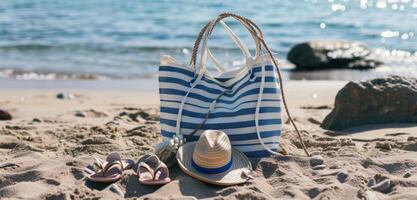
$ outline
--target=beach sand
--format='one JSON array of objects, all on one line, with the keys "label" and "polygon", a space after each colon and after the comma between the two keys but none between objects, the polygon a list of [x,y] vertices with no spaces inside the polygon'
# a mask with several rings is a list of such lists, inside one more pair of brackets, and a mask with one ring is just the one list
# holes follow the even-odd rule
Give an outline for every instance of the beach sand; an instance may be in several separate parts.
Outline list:
[{"label": "beach sand", "polygon": [[[242,185],[227,187],[219,187],[206,184],[187,176],[176,166],[171,169],[172,183],[159,187],[140,185],[133,170],[129,170],[121,180],[112,185],[92,183],[84,180],[87,175],[83,168],[93,163],[92,155],[102,158],[111,152],[119,152],[123,158],[129,158],[137,161],[141,155],[152,151],[154,145],[161,140],[158,107],[159,101],[156,80],[146,83],[127,81],[122,83],[89,81],[83,82],[48,82],[13,81],[0,84],[0,108],[10,111],[15,119],[8,121],[0,121],[0,166],[8,162],[10,166],[0,168],[0,199],[118,199],[129,198],[169,199],[347,199],[417,199],[417,124],[396,124],[372,125],[354,128],[341,132],[326,131],[320,128],[319,124],[330,111],[333,106],[336,93],[347,82],[331,81],[286,81],[286,94],[291,111],[297,124],[302,131],[309,151],[314,155],[319,154],[324,158],[324,166],[313,168],[310,163],[310,158],[305,157],[291,124],[284,124],[281,143],[289,152],[290,156],[274,156],[253,161],[253,166],[256,172],[256,178]],[[55,96],[60,92],[69,92],[74,94],[74,99],[59,99]],[[373,177],[378,185],[374,190],[368,186]],[[124,88],[124,84],[134,86]]]}]

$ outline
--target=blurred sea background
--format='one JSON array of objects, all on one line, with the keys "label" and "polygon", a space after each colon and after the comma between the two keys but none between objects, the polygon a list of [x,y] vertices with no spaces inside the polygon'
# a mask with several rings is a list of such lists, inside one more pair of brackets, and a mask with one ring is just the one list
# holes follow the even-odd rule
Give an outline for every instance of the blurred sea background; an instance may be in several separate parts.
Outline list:
[{"label": "blurred sea background", "polygon": [[[88,0],[55,1],[51,0],[2,0],[0,4],[0,78],[8,79],[137,79],[156,76],[160,57],[165,54],[171,55],[184,63],[188,63],[192,46],[199,31],[210,19],[222,12],[234,12],[254,20],[263,30],[267,42],[280,60],[286,79],[311,79],[356,80],[392,74],[396,74],[417,77],[417,0],[274,0],[256,1],[244,0],[222,1],[218,0],[208,1],[186,0],[167,1],[159,0]],[[385,64],[373,70],[322,70],[315,72],[292,72],[293,65],[285,60],[288,51],[295,44],[314,39],[336,39],[360,41],[370,46]],[[229,61],[241,58],[241,53],[219,25],[209,43],[210,47],[220,61]],[[248,46],[254,47],[251,38],[234,20],[226,21]]]}]

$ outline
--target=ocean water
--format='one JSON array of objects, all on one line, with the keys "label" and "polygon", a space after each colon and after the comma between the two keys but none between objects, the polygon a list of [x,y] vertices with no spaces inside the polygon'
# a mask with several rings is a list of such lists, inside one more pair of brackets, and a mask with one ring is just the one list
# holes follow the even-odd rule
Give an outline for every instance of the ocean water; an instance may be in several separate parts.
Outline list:
[{"label": "ocean water", "polygon": [[[214,0],[210,1],[182,0],[171,1],[167,0],[88,0],[55,1],[51,0],[2,0],[0,4],[0,78],[36,79],[77,78],[139,78],[156,76],[160,57],[168,53],[186,64],[189,60],[191,48],[200,29],[212,18],[222,12],[234,12],[254,20],[262,29],[269,45],[281,61],[286,79],[319,79],[354,80],[392,74],[397,74],[417,77],[417,0],[268,0],[262,1],[240,0],[226,1]],[[291,72],[293,66],[284,59],[291,47],[298,43],[313,39],[337,39],[361,41],[374,49],[386,64],[374,70],[359,71],[345,70],[330,70],[314,72]],[[230,63],[235,60],[239,60],[242,56],[239,50],[219,26],[208,44],[218,59]],[[227,20],[232,29],[253,49],[251,38],[235,21]]]}]

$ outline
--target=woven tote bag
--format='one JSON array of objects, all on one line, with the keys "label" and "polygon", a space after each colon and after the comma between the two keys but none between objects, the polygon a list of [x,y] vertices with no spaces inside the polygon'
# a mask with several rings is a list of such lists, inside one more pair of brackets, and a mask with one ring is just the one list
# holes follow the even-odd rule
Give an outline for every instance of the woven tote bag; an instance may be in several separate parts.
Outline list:
[{"label": "woven tote bag", "polygon": [[[246,18],[230,13],[224,13],[209,22],[201,31],[195,43],[190,64],[182,64],[169,56],[162,56],[159,71],[160,113],[161,133],[164,139],[179,138],[187,138],[187,142],[198,140],[200,133],[208,129],[221,130],[227,134],[233,146],[249,157],[265,157],[280,152],[279,141],[282,126],[281,113],[281,99],[280,74],[272,55],[263,40],[262,32],[253,22]],[[222,24],[228,34],[242,51],[244,56],[244,64],[234,69],[229,70],[218,62],[211,53],[208,47],[208,40],[214,27],[218,23]],[[227,17],[233,17],[247,29],[254,39],[256,46],[256,55],[252,56],[249,50],[222,20]],[[210,59],[221,75],[213,77],[206,68],[206,59]],[[263,54],[265,46],[270,54]],[[198,56],[200,62],[196,62]]]}]

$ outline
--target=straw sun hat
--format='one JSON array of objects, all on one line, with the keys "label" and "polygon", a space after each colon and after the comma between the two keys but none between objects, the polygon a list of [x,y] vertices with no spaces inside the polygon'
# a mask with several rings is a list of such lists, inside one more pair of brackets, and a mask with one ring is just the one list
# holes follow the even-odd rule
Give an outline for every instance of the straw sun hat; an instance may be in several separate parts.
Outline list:
[{"label": "straw sun hat", "polygon": [[249,159],[242,153],[232,147],[228,137],[224,132],[213,130],[206,130],[201,135],[197,142],[189,143],[182,145],[177,152],[177,160],[180,167],[187,174],[201,181],[217,185],[228,186],[246,182],[248,178],[244,175],[250,172],[252,168]]}]

